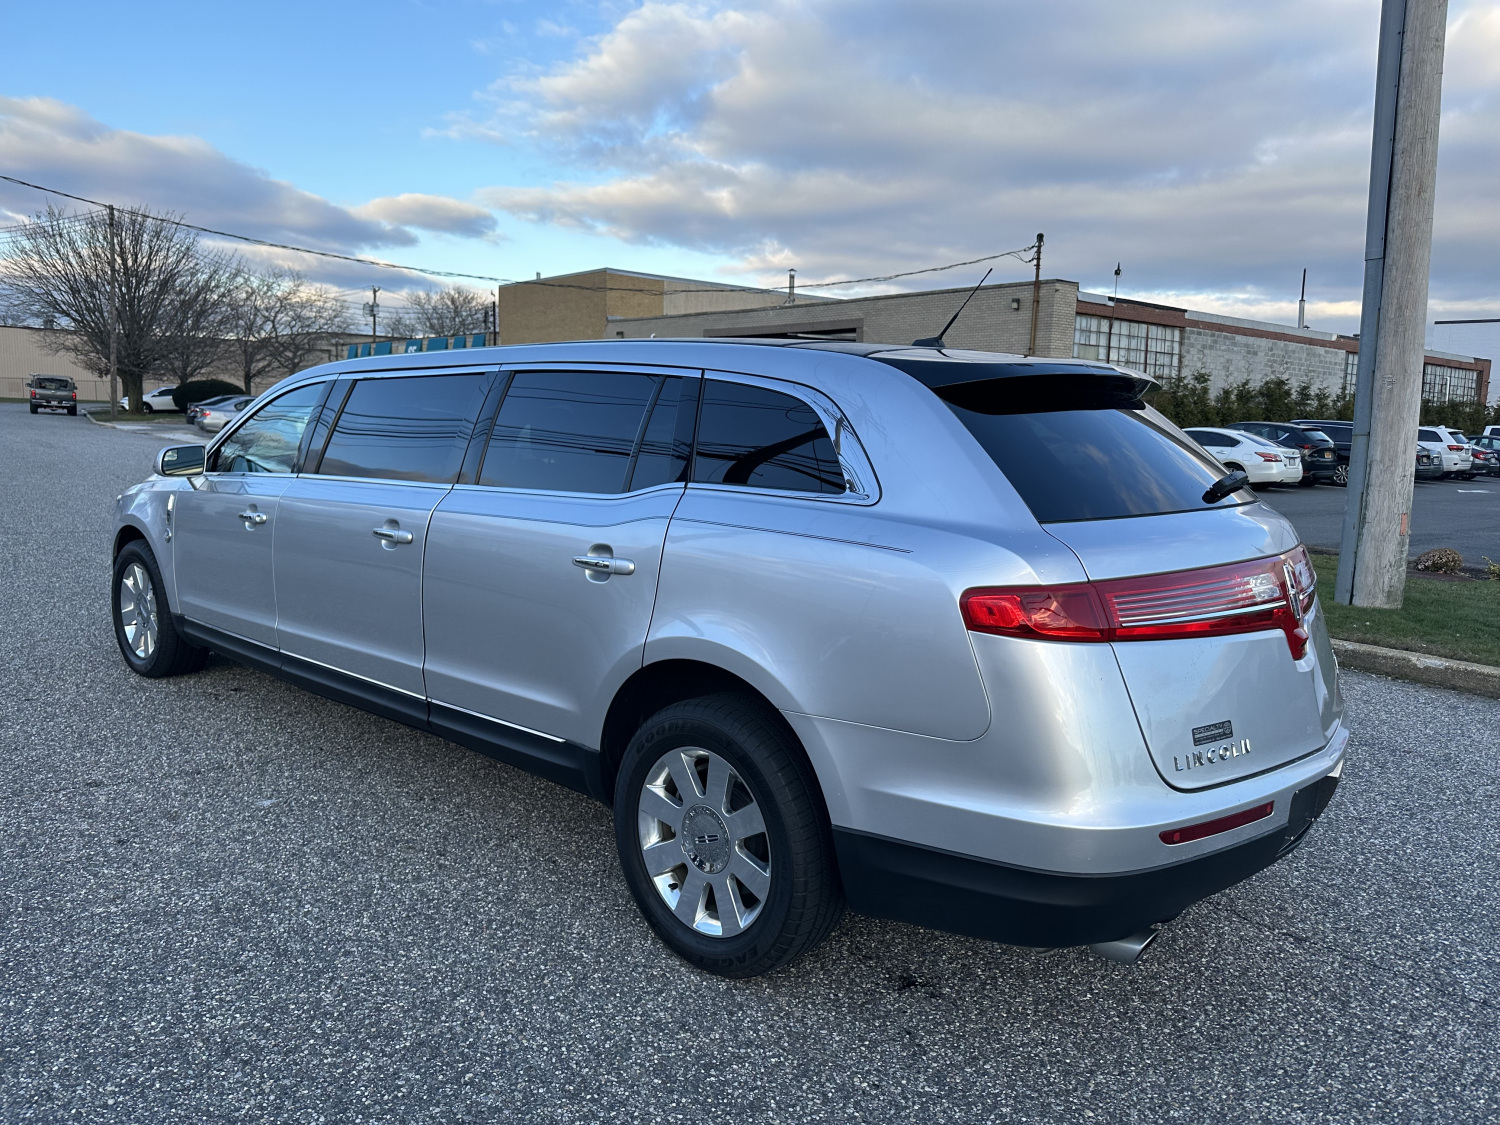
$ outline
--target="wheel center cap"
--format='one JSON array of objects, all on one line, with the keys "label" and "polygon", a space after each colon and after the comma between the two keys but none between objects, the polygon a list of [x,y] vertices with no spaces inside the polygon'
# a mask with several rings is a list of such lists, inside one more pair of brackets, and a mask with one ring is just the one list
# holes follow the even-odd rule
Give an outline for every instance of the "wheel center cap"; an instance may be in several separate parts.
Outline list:
[{"label": "wheel center cap", "polygon": [[701,871],[707,874],[716,874],[724,869],[730,859],[730,842],[726,826],[721,816],[709,806],[700,804],[690,808],[684,816],[680,834],[681,847],[689,860]]}]

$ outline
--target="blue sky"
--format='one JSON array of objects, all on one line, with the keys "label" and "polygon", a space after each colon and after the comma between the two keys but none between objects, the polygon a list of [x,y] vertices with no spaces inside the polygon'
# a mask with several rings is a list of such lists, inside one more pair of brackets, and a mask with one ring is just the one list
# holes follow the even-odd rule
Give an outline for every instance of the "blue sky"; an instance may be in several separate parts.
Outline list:
[{"label": "blue sky", "polygon": [[[74,4],[61,32],[54,8],[9,4],[0,20],[8,57],[0,78],[0,171],[100,198],[176,210],[196,222],[283,241],[487,275],[527,277],[601,265],[773,285],[794,265],[803,281],[896,272],[1023,246],[1038,229],[1048,233],[1047,273],[1103,288],[1123,261],[1122,293],[1250,316],[1290,318],[1302,267],[1309,267],[1312,324],[1346,332],[1356,327],[1377,0],[1265,0],[1258,4],[1159,0],[1128,6],[1069,0],[1040,5],[1007,0],[697,0],[648,2],[374,2],[354,7],[274,2],[251,6]],[[1434,316],[1500,316],[1500,2],[1452,0],[1433,276]],[[321,280],[352,288],[374,271],[288,258]],[[3,186],[0,222],[36,208],[36,195]],[[978,278],[972,269],[909,283],[952,286]],[[1000,267],[996,281],[1024,272],[1019,264]]]}]

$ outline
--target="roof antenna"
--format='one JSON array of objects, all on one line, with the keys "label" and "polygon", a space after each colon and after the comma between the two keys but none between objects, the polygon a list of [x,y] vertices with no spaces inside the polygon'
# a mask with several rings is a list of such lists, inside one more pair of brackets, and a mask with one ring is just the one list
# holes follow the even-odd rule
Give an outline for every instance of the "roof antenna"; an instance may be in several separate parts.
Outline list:
[{"label": "roof antenna", "polygon": [[940,333],[933,337],[915,340],[911,346],[920,347],[943,348],[946,333],[958,319],[966,306],[993,271],[992,266],[971,291]]}]

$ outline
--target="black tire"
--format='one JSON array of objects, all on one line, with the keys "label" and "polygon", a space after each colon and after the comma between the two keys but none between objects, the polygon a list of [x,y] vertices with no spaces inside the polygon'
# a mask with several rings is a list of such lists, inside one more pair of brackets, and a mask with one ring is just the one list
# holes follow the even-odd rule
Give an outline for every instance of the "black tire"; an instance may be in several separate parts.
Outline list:
[{"label": "black tire", "polygon": [[69,406],[67,409],[67,414],[70,416],[77,416],[77,409],[76,405],[74,406]]},{"label": "black tire", "polygon": [[29,410],[30,414],[34,415],[38,413],[39,409],[36,404],[32,403],[33,404],[29,404]]},{"label": "black tire", "polygon": [[1299,482],[1301,487],[1308,488],[1315,486],[1318,482],[1316,478],[1310,475],[1305,475],[1301,481]]},{"label": "black tire", "polygon": [[[819,945],[837,924],[845,908],[830,827],[815,777],[808,762],[779,718],[756,701],[724,693],[671,705],[649,718],[630,741],[617,774],[614,807],[617,846],[626,881],[648,923],[671,951],[702,970],[730,978],[752,977],[783,967]],[[668,889],[660,890],[648,871],[643,849],[643,800],[648,779],[659,773],[671,750],[692,748],[704,755],[700,782],[708,789],[712,756],[718,756],[736,776],[720,802],[695,793],[696,805],[681,797],[676,807],[698,809],[718,807],[725,816],[696,813],[698,825],[728,825],[718,856],[687,853],[685,832],[659,841],[684,852],[678,871],[660,873]],[[664,895],[717,879],[729,880],[743,860],[752,857],[766,866],[768,889],[757,899],[747,883],[734,882],[731,893],[743,901],[748,892],[756,912],[739,932],[727,937],[703,933],[676,915]],[[760,810],[765,832],[744,838],[744,849],[735,842],[732,818],[753,804]],[[716,925],[717,896],[703,897],[705,925]],[[719,840],[710,833],[695,840]],[[707,902],[713,901],[715,914],[707,913]]]},{"label": "black tire", "polygon": [[154,413],[154,407],[149,402],[143,403],[142,410],[143,413],[148,415]]},{"label": "black tire", "polygon": [[[143,541],[137,540],[126,545],[116,558],[112,578],[111,605],[117,643],[128,666],[139,675],[149,678],[163,678],[195,671],[202,667],[207,657],[207,651],[188,643],[176,630],[165,593],[165,587],[153,554]],[[142,590],[136,597],[147,599],[155,625],[154,641],[148,644],[135,642],[127,633],[129,627],[122,612],[122,584],[133,567],[140,568],[131,577],[133,590],[142,571],[149,585],[149,591]]]},{"label": "black tire", "polygon": [[1330,483],[1338,486],[1347,487],[1348,481],[1348,465],[1345,463],[1338,466],[1335,470]]}]

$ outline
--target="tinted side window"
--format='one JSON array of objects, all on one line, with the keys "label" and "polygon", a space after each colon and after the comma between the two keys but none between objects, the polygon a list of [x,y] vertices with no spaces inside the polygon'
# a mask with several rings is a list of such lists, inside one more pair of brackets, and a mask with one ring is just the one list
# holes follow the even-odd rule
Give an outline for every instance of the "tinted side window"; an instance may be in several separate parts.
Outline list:
[{"label": "tinted side window", "polygon": [[803,492],[838,494],[845,491],[844,477],[832,442],[818,415],[808,405],[789,395],[755,386],[710,380],[705,385],[698,432],[693,479],[698,482],[747,486]]},{"label": "tinted side window", "polygon": [[615,371],[517,372],[502,401],[480,471],[480,485],[605,494],[623,493],[646,412],[661,380],[657,376]]},{"label": "tinted side window", "polygon": [[318,472],[327,475],[448,483],[455,480],[491,375],[472,374],[360,380],[353,388],[326,447]]},{"label": "tinted side window", "polygon": [[1221,434],[1195,430],[1184,431],[1201,445],[1206,448],[1224,448],[1233,446],[1237,443],[1233,439]]},{"label": "tinted side window", "polygon": [[1419,439],[1423,441],[1432,442],[1441,442],[1442,438],[1435,430],[1425,429],[1419,430]]},{"label": "tinted side window", "polygon": [[323,396],[327,384],[317,383],[293,390],[267,403],[228,436],[216,450],[211,472],[235,472],[289,473],[293,469],[304,429]]},{"label": "tinted side window", "polygon": [[665,377],[650,415],[627,488],[632,491],[685,480],[690,454],[699,393],[699,378]]}]

